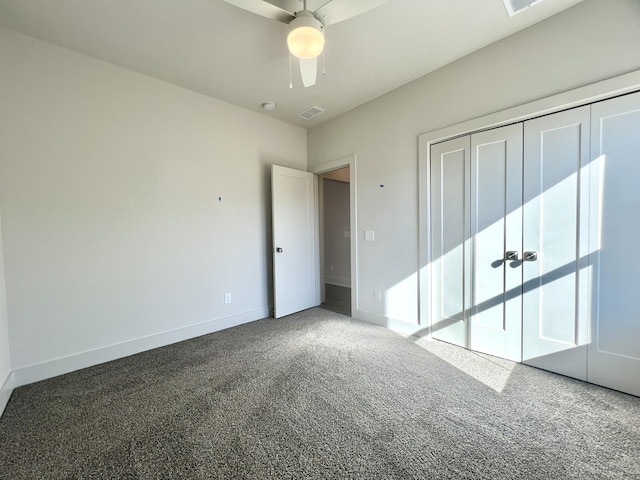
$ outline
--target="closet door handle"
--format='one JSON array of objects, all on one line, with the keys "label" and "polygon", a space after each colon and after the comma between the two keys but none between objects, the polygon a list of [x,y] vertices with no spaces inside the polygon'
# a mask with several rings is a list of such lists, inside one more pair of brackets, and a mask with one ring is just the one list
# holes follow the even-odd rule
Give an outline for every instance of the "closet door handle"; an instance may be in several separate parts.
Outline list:
[{"label": "closet door handle", "polygon": [[518,251],[507,251],[505,254],[505,260],[509,261],[513,261],[518,260]]},{"label": "closet door handle", "polygon": [[523,257],[524,261],[536,261],[538,257],[538,255],[536,251],[525,251]]}]

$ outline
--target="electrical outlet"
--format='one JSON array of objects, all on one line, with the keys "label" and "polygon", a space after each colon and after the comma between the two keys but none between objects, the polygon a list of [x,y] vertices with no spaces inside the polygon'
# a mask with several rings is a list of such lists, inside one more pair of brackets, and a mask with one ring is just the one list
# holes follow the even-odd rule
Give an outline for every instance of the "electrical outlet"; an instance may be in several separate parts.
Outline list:
[{"label": "electrical outlet", "polygon": [[230,304],[232,301],[231,293],[226,293],[224,296],[224,303],[226,304]]}]

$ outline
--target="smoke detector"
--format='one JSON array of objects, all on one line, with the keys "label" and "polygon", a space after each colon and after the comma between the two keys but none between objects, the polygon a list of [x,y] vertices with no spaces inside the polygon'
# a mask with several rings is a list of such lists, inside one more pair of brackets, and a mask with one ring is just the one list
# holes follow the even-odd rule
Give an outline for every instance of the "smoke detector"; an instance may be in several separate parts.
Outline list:
[{"label": "smoke detector", "polygon": [[268,111],[272,111],[276,109],[276,105],[275,102],[271,101],[267,101],[263,103],[262,104],[263,109],[267,110]]}]

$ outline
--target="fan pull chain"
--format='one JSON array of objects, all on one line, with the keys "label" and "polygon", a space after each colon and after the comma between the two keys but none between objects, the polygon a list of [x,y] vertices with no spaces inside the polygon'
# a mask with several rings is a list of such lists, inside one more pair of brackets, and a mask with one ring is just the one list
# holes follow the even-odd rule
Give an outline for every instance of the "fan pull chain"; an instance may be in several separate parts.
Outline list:
[{"label": "fan pull chain", "polygon": [[322,54],[322,75],[325,76],[326,76],[326,70],[325,57],[325,53],[326,49],[323,49]]},{"label": "fan pull chain", "polygon": [[326,75],[326,64],[325,60],[326,44],[326,30],[323,25],[321,28],[322,30],[323,35],[325,39],[325,48],[323,48],[322,53],[322,74],[324,78]]},{"label": "fan pull chain", "polygon": [[289,89],[293,89],[292,78],[292,55],[290,52],[289,57],[289,81],[290,79],[289,85]]}]

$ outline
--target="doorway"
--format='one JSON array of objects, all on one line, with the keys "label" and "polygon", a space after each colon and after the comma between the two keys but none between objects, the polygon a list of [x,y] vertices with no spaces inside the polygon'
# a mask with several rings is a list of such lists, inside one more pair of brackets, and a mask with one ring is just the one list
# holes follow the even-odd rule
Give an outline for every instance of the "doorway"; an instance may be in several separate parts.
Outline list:
[{"label": "doorway", "polygon": [[351,287],[351,237],[350,166],[319,174],[320,238],[321,295],[322,301],[321,308],[349,316],[352,314]]}]

